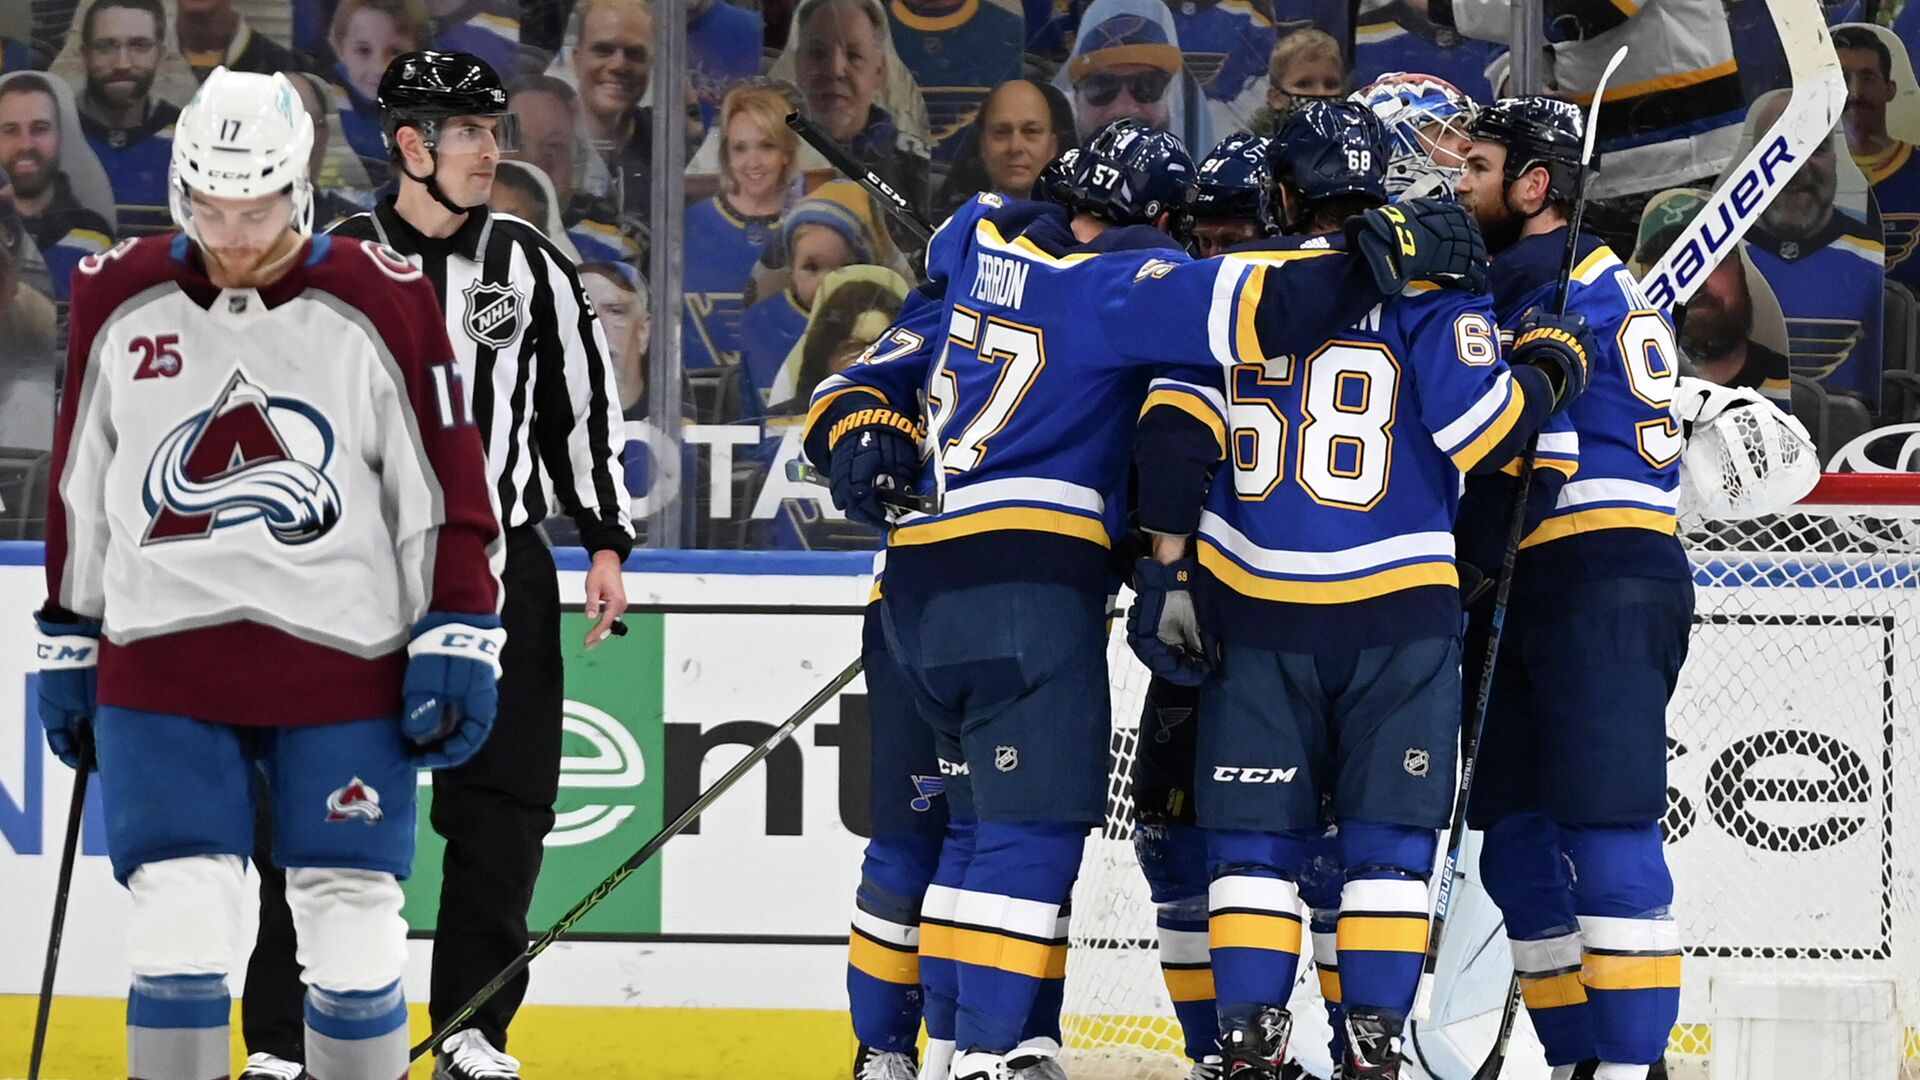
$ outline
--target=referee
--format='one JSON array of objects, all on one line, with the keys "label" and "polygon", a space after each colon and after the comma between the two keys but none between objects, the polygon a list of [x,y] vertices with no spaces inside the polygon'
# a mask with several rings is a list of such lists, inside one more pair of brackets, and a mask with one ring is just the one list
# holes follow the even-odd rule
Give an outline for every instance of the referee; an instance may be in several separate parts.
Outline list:
[{"label": "referee", "polygon": [[[633,544],[623,479],[623,422],[604,333],[571,264],[536,228],[516,218],[492,216],[486,206],[501,153],[513,149],[514,127],[501,81],[489,66],[472,54],[417,51],[397,57],[383,75],[377,96],[399,190],[372,210],[339,222],[333,233],[383,243],[421,267],[441,298],[462,386],[446,387],[456,403],[470,399],[505,531],[502,621],[509,637],[502,658],[499,715],[489,739],[469,763],[433,775],[432,826],[446,842],[431,980],[430,1011],[435,1029],[527,947],[526,918],[557,796],[563,708],[560,608],[554,561],[537,529],[555,503],[572,518],[592,559],[585,590],[585,611],[598,620],[585,637],[589,650],[602,642],[627,604],[620,569]],[[524,972],[441,1046],[435,1075],[450,1080],[515,1080],[519,1063],[505,1054],[507,1029],[528,985]],[[287,987],[298,972],[290,943],[269,927],[269,909],[287,910],[263,877],[262,932],[248,976],[270,981],[264,1002],[298,1003]],[[254,1032],[299,1031],[302,1018],[294,1015],[243,1019],[254,1076],[286,1075],[274,1060],[293,1047],[256,1045]]]}]

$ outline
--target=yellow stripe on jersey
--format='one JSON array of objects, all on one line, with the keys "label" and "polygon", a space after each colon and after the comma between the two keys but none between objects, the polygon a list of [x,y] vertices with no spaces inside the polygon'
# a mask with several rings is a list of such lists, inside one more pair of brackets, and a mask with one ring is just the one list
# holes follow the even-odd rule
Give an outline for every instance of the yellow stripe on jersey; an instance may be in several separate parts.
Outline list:
[{"label": "yellow stripe on jersey", "polygon": [[1197,394],[1168,387],[1163,387],[1150,393],[1141,410],[1141,418],[1157,406],[1167,406],[1189,414],[1206,426],[1213,435],[1223,458],[1227,447],[1225,426],[1219,414],[1205,398]]},{"label": "yellow stripe on jersey", "polygon": [[1342,994],[1340,976],[1337,969],[1320,966],[1317,968],[1322,995],[1326,1002],[1333,1005],[1339,1005],[1342,1000]]},{"label": "yellow stripe on jersey", "polygon": [[892,947],[854,931],[849,938],[849,962],[852,967],[874,978],[894,984],[915,985],[919,983],[918,951]]},{"label": "yellow stripe on jersey", "polygon": [[1425,917],[1343,915],[1338,922],[1338,947],[1342,952],[1353,951],[1424,953],[1428,939],[1428,923]]},{"label": "yellow stripe on jersey", "polygon": [[1618,259],[1608,247],[1600,246],[1590,253],[1576,266],[1572,273],[1572,279],[1584,285],[1592,284],[1600,274],[1619,265]]},{"label": "yellow stripe on jersey", "polygon": [[1670,535],[1678,531],[1675,513],[1634,507],[1617,507],[1582,511],[1547,519],[1521,543],[1522,550],[1573,535],[1619,528],[1639,528]]},{"label": "yellow stripe on jersey", "polygon": [[1848,235],[1842,235],[1834,239],[1833,246],[1841,247],[1856,255],[1873,262],[1883,261],[1885,256],[1885,247],[1882,243],[1863,237]]},{"label": "yellow stripe on jersey", "polygon": [[1296,954],[1300,952],[1302,929],[1299,919],[1280,916],[1241,912],[1212,915],[1209,921],[1209,940],[1211,949],[1234,948],[1247,948],[1286,952]]},{"label": "yellow stripe on jersey", "polygon": [[[1667,91],[1697,85],[1737,73],[1736,60],[1730,59],[1720,64],[1690,72],[1684,72],[1658,77],[1607,89],[1604,101],[1611,103],[1660,91]],[[1583,106],[1591,105],[1593,96],[1590,92],[1566,95],[1574,102]]]},{"label": "yellow stripe on jersey", "polygon": [[1213,1000],[1216,996],[1213,972],[1210,966],[1194,968],[1163,967],[1163,977],[1171,1000],[1176,1003]]},{"label": "yellow stripe on jersey", "polygon": [[1056,267],[1069,266],[1095,257],[1095,253],[1075,253],[1062,256],[1052,255],[1024,236],[1016,236],[1011,242],[1003,236],[992,221],[981,219],[976,222],[979,233],[988,244]]},{"label": "yellow stripe on jersey", "polygon": [[1258,344],[1255,317],[1265,281],[1266,268],[1263,264],[1250,267],[1241,287],[1237,302],[1235,318],[1234,342],[1236,358],[1240,363],[1261,363],[1266,359]]},{"label": "yellow stripe on jersey", "polygon": [[1065,944],[1046,944],[1002,935],[985,930],[923,923],[921,929],[921,954],[931,958],[948,959],[981,967],[989,967],[1037,979],[1064,978],[1067,948]]},{"label": "yellow stripe on jersey", "polygon": [[888,402],[885,396],[879,389],[862,385],[853,385],[831,392],[811,405],[807,414],[803,431],[803,438],[811,431],[829,405],[840,396],[855,392],[871,394],[884,403]]},{"label": "yellow stripe on jersey", "polygon": [[1587,1001],[1586,989],[1578,972],[1567,972],[1545,977],[1525,975],[1519,977],[1523,1000],[1529,1010],[1537,1010],[1580,1005]]},{"label": "yellow stripe on jersey", "polygon": [[1450,560],[1416,563],[1355,578],[1333,581],[1275,579],[1257,576],[1244,569],[1205,537],[1200,537],[1197,545],[1199,563],[1227,587],[1244,596],[1267,601],[1312,604],[1341,604],[1374,598],[1409,589],[1432,585],[1458,588],[1458,573]]},{"label": "yellow stripe on jersey", "polygon": [[1591,990],[1622,991],[1678,988],[1681,984],[1682,957],[1678,955],[1642,956],[1597,955],[1589,953],[1584,958],[1581,980]]},{"label": "yellow stripe on jersey", "polygon": [[1489,452],[1510,434],[1524,413],[1526,402],[1523,386],[1516,380],[1510,380],[1508,400],[1494,420],[1475,439],[1451,453],[1451,458],[1461,473],[1469,472],[1484,459]]},{"label": "yellow stripe on jersey", "polygon": [[[1579,465],[1577,460],[1538,455],[1535,460],[1535,469],[1546,469],[1560,473],[1570,479],[1577,474]],[[1518,477],[1521,461],[1517,457],[1502,467],[1501,472],[1509,476]]]},{"label": "yellow stripe on jersey", "polygon": [[1105,526],[1099,520],[1064,511],[1039,509],[1030,507],[1003,507],[948,518],[896,527],[890,534],[889,545],[899,547],[936,543],[946,540],[998,531],[1037,531],[1082,539],[1105,548],[1111,545]]},{"label": "yellow stripe on jersey", "polygon": [[1625,16],[1631,18],[1639,12],[1641,6],[1633,0],[1608,0],[1611,4]]}]

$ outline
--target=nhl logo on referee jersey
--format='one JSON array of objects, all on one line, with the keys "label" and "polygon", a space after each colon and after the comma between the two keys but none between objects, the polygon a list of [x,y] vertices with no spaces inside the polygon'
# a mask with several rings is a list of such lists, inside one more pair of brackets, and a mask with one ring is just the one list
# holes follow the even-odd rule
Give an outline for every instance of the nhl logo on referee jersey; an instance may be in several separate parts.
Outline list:
[{"label": "nhl logo on referee jersey", "polygon": [[369,825],[383,818],[379,792],[356,776],[344,786],[331,793],[327,801],[328,812],[325,820],[329,822],[340,822],[358,818]]},{"label": "nhl logo on referee jersey", "polygon": [[476,281],[463,290],[466,306],[463,324],[466,334],[480,345],[501,348],[510,345],[519,334],[521,321],[521,296],[507,283]]},{"label": "nhl logo on referee jersey", "polygon": [[1006,745],[1000,745],[995,748],[993,761],[996,769],[1002,772],[1010,772],[1018,767],[1019,759],[1017,748]]},{"label": "nhl logo on referee jersey", "polygon": [[1405,753],[1403,764],[1404,770],[1410,775],[1418,778],[1427,776],[1430,768],[1430,755],[1428,750],[1419,748],[1408,748]]}]

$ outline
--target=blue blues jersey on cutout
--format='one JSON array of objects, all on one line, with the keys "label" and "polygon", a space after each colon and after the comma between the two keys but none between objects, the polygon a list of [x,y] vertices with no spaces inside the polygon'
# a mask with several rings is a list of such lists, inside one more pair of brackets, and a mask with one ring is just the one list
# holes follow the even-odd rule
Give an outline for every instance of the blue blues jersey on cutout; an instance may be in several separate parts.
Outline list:
[{"label": "blue blues jersey on cutout", "polygon": [[1886,251],[1877,212],[1864,221],[1836,209],[1825,227],[1807,240],[1780,239],[1760,223],[1747,235],[1749,256],[1778,296],[1787,325],[1792,372],[1817,380],[1830,392],[1843,392],[1859,398],[1871,409],[1878,409],[1881,387],[1885,265]]},{"label": "blue blues jersey on cutout", "polygon": [[1417,72],[1435,75],[1452,83],[1473,100],[1485,102],[1494,98],[1486,73],[1487,66],[1508,50],[1503,46],[1462,36],[1449,29],[1434,27],[1425,35],[1391,21],[1364,24],[1355,29],[1353,84],[1361,87],[1390,72]]},{"label": "blue blues jersey on cutout", "polygon": [[168,182],[174,126],[180,111],[166,102],[153,102],[145,121],[132,128],[110,128],[81,113],[81,123],[86,140],[108,176],[116,205],[118,225],[122,237],[164,232],[174,229],[169,208]]},{"label": "blue blues jersey on cutout", "polygon": [[928,111],[933,157],[940,161],[952,161],[968,127],[975,120],[989,92],[1001,83],[1021,76],[1024,16],[991,0],[968,0],[947,15],[920,15],[898,0],[887,4],[893,46],[920,89]]},{"label": "blue blues jersey on cutout", "polygon": [[741,322],[744,312],[743,295],[752,271],[768,241],[777,234],[777,217],[751,219],[738,217],[718,195],[689,207],[685,216],[685,249],[700,256],[686,261],[683,286],[686,296],[682,336],[683,361],[688,369],[702,369],[739,362],[741,347]]},{"label": "blue blues jersey on cutout", "polygon": [[1276,40],[1276,30],[1267,10],[1245,0],[1225,0],[1207,5],[1187,3],[1170,5],[1185,65],[1210,101],[1233,102],[1267,76],[1270,55]]},{"label": "blue blues jersey on cutout", "polygon": [[[1562,414],[1578,436],[1578,470],[1522,541],[1515,588],[1556,587],[1577,582],[1619,577],[1687,578],[1691,574],[1675,530],[1680,458],[1684,443],[1669,413],[1679,356],[1670,322],[1642,294],[1635,278],[1601,241],[1582,234],[1567,309],[1586,318],[1601,349],[1593,358],[1590,388]],[[1494,260],[1492,279],[1497,316],[1504,327],[1513,328],[1530,309],[1552,305],[1567,244],[1564,231],[1526,237]],[[1548,456],[1547,438],[1543,435],[1542,458]]]},{"label": "blue blues jersey on cutout", "polygon": [[1920,158],[1916,158],[1914,144],[1895,140],[1886,154],[1868,157],[1856,156],[1855,161],[1867,178],[1880,211],[1883,230],[1886,277],[1920,293],[1920,259],[1914,259],[1916,240],[1920,240]]}]

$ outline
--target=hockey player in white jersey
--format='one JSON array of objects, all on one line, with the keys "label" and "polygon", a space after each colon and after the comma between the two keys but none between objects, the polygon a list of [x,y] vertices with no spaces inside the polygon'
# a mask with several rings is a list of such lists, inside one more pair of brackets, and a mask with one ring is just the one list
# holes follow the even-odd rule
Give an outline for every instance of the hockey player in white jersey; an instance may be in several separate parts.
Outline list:
[{"label": "hockey player in white jersey", "polygon": [[400,981],[406,950],[400,884],[414,856],[416,771],[464,761],[486,738],[495,709],[499,630],[496,515],[433,287],[394,252],[356,241],[310,236],[313,194],[305,172],[313,126],[286,77],[215,70],[176,123],[170,183],[175,233],[125,242],[81,263],[75,276],[69,357],[48,508],[47,601],[39,612],[39,713],[53,751],[71,766],[100,769],[110,862],[132,897],[129,927],[128,1075],[149,1080],[210,1080],[230,1074],[227,975],[236,947],[254,819],[251,785],[257,769],[270,781],[276,860],[285,868],[306,985],[306,1071],[317,1080],[393,1080],[408,1067],[407,1012]]}]

